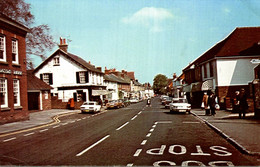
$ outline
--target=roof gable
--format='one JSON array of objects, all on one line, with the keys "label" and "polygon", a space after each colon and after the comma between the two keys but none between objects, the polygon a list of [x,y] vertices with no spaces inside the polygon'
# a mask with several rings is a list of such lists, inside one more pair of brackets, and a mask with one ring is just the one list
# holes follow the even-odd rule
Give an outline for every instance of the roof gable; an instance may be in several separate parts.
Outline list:
[{"label": "roof gable", "polygon": [[44,61],[36,68],[35,68],[34,72],[36,72],[50,61],[54,57],[59,54],[61,54],[67,58],[73,61],[78,65],[90,71],[91,71],[103,74],[104,73],[95,67],[95,66],[88,63],[84,60],[78,56],[75,55],[70,53],[67,53],[60,49],[57,49],[55,52]]}]

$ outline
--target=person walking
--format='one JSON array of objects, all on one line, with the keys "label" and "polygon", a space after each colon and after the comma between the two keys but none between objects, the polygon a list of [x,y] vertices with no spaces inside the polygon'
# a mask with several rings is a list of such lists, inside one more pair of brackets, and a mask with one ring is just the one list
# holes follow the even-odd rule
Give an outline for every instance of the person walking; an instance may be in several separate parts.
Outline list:
[{"label": "person walking", "polygon": [[240,108],[240,92],[238,91],[235,92],[235,97],[234,108],[234,112],[239,113],[240,111],[239,112]]},{"label": "person walking", "polygon": [[208,102],[208,97],[209,97],[207,93],[208,92],[204,92],[203,98],[202,101],[202,106],[205,110],[205,115],[209,115],[210,114],[210,110]]},{"label": "person walking", "polygon": [[245,91],[244,87],[243,89],[242,87],[241,91],[239,99],[240,97],[240,108],[239,113],[239,117],[240,119],[243,113],[243,117],[244,119],[246,115],[246,111],[248,108],[247,97]]},{"label": "person walking", "polygon": [[216,107],[215,109],[217,103],[216,102],[216,97],[214,93],[215,92],[211,92],[209,97],[209,101],[208,99],[209,103],[208,101],[210,107],[211,115],[214,116],[215,116],[216,112],[215,111]]}]

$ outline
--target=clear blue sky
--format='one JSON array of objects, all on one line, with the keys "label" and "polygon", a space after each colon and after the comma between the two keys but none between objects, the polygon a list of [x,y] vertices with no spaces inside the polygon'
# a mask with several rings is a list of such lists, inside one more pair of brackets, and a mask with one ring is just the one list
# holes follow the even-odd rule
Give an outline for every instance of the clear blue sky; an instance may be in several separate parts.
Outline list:
[{"label": "clear blue sky", "polygon": [[[31,10],[34,15],[36,20],[36,24],[48,24],[57,44],[59,41],[59,37],[70,38],[68,51],[79,56],[88,61],[98,66],[110,68],[115,68],[119,70],[135,71],[135,75],[141,83],[148,82],[153,83],[153,78],[158,74],[163,74],[170,78],[174,72],[180,75],[182,71],[187,65],[229,34],[237,27],[260,26],[260,0],[26,0],[31,6]],[[48,56],[59,47],[55,47],[47,56]],[[35,59],[35,64],[37,65],[41,62]]]}]

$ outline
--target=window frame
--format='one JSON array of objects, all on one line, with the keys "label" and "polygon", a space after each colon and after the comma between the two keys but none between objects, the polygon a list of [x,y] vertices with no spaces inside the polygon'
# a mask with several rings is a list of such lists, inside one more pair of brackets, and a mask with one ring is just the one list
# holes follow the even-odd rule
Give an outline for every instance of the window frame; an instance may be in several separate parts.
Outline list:
[{"label": "window frame", "polygon": [[56,66],[60,66],[60,56],[55,56],[53,59],[53,65]]},{"label": "window frame", "polygon": [[[21,100],[20,95],[20,83],[19,79],[13,79],[13,88],[14,102],[14,106],[20,106],[21,105],[21,101],[20,98]],[[15,104],[15,97],[17,98],[17,102]],[[15,85],[17,84],[17,88],[15,88]],[[18,94],[15,96],[16,92]],[[15,82],[16,80],[17,82],[16,84]]]},{"label": "window frame", "polygon": [[[1,34],[0,35],[0,53],[2,50],[3,58],[0,57],[0,61],[5,62],[6,62],[6,39],[5,35]],[[3,47],[2,45],[3,43]],[[2,48],[4,49],[1,49]]]},{"label": "window frame", "polygon": [[[8,85],[7,80],[6,78],[0,78],[0,93],[3,93],[1,92],[4,91],[5,96],[4,99],[4,103],[6,104],[2,104],[2,99],[0,96],[1,100],[0,103],[1,101],[1,108],[7,108],[8,106],[8,87],[7,83]],[[3,90],[2,89],[2,81],[4,81],[4,90]]]},{"label": "window frame", "polygon": [[[15,64],[19,64],[19,57],[18,44],[19,46],[18,40],[13,38],[12,41],[12,63]],[[14,59],[15,57],[15,61]]]}]

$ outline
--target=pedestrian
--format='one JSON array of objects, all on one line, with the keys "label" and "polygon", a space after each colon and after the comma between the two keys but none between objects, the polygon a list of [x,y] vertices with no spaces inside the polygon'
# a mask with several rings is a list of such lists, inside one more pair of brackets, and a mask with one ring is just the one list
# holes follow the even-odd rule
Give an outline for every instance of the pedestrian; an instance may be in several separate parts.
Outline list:
[{"label": "pedestrian", "polygon": [[210,94],[208,102],[210,107],[211,115],[214,116],[215,116],[216,112],[215,111],[217,102],[216,104],[216,97],[214,93],[214,92],[211,91]]},{"label": "pedestrian", "polygon": [[241,91],[239,99],[240,97],[240,108],[239,113],[239,117],[240,119],[243,113],[243,117],[244,119],[246,115],[246,111],[248,108],[247,97],[245,91],[244,87],[243,89],[242,87]]},{"label": "pedestrian", "polygon": [[147,100],[147,106],[151,106],[151,99],[149,97]]},{"label": "pedestrian", "polygon": [[202,98],[202,103],[201,108],[202,106],[205,110],[205,115],[209,115],[210,114],[210,110],[208,102],[208,97],[209,97],[207,93],[208,92],[204,92],[203,99]]},{"label": "pedestrian", "polygon": [[238,91],[235,92],[235,97],[234,108],[234,112],[239,113],[240,111],[239,112],[240,108],[240,92]]}]

